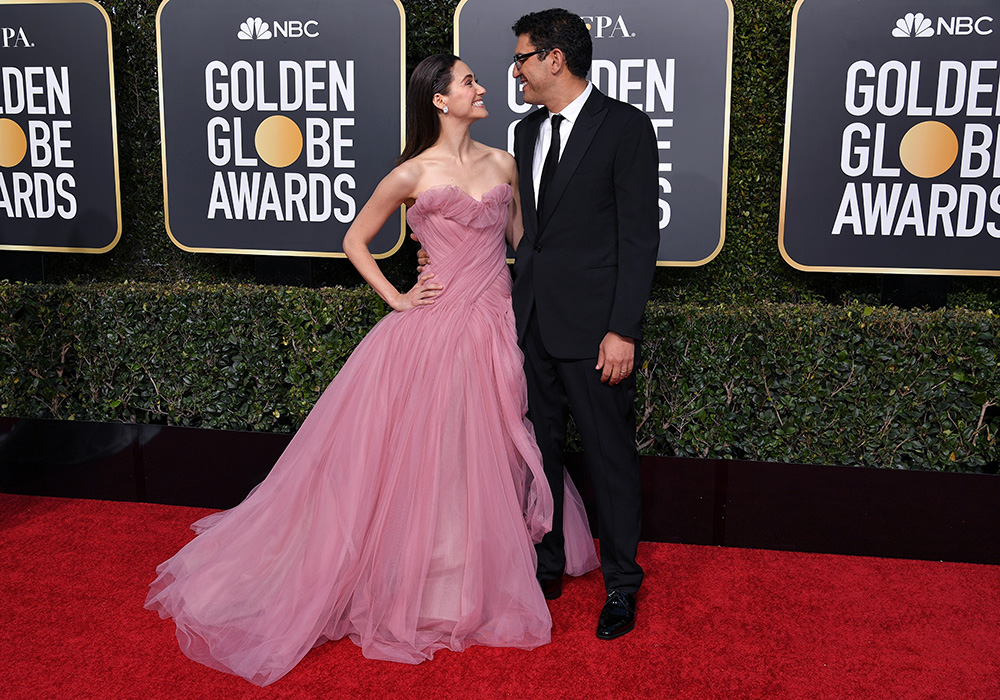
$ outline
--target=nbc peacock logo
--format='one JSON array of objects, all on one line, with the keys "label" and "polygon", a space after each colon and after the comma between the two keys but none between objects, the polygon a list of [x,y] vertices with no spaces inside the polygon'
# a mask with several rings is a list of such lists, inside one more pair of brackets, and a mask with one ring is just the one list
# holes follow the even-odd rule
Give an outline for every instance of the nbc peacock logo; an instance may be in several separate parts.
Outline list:
[{"label": "nbc peacock logo", "polygon": [[906,13],[902,18],[898,19],[892,32],[892,36],[901,38],[918,37],[930,37],[935,35],[931,19],[927,17],[922,13]]},{"label": "nbc peacock logo", "polygon": [[272,38],[272,32],[268,25],[259,17],[248,17],[245,21],[240,24],[240,28],[237,35],[240,40],[267,40]]}]

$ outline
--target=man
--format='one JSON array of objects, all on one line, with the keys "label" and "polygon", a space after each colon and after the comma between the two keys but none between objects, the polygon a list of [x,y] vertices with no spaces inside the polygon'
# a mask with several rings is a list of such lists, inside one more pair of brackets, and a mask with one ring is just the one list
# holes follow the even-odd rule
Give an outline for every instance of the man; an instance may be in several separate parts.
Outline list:
[{"label": "man", "polygon": [[585,465],[596,495],[602,571],[608,596],[598,619],[597,637],[609,640],[629,632],[635,625],[635,597],[644,574],[635,557],[640,533],[640,472],[635,440],[635,377],[642,316],[650,292],[659,241],[656,142],[649,118],[637,109],[601,94],[586,78],[592,59],[592,41],[586,25],[580,17],[558,8],[523,15],[511,28],[517,37],[513,73],[523,86],[525,102],[545,107],[531,113],[516,126],[514,145],[525,231],[515,254],[513,300],[519,342],[525,355],[529,410],[556,506],[552,530],[537,547],[539,580],[547,599],[559,598],[565,563],[562,526],[563,500],[563,458],[569,409],[581,434]]}]

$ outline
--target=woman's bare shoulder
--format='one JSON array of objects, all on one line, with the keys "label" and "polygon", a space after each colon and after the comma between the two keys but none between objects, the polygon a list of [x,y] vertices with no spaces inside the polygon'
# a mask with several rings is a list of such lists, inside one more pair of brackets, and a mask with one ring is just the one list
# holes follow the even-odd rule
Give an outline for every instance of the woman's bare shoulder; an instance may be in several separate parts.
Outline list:
[{"label": "woman's bare shoulder", "polygon": [[390,178],[399,183],[406,183],[414,185],[418,182],[424,171],[425,167],[418,158],[411,158],[396,166],[386,177]]},{"label": "woman's bare shoulder", "polygon": [[415,195],[424,171],[423,165],[414,159],[410,159],[398,165],[383,178],[381,185],[393,192],[398,193],[402,199],[410,199]]},{"label": "woman's bare shoulder", "polygon": [[487,159],[491,166],[501,173],[506,174],[516,169],[514,158],[507,151],[482,144],[478,144],[482,147],[484,156]]}]

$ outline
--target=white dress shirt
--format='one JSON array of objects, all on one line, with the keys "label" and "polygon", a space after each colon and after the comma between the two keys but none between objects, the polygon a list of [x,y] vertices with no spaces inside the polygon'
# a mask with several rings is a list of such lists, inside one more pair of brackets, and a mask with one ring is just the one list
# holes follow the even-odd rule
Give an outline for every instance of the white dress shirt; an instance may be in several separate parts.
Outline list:
[{"label": "white dress shirt", "polygon": [[[553,113],[550,113],[548,118],[544,120],[540,126],[533,154],[532,171],[535,200],[537,204],[542,171],[545,159],[551,140],[551,118]],[[588,81],[586,86],[582,93],[570,103],[560,112],[564,119],[560,125],[560,158],[564,151],[573,127],[593,89],[592,83]]]}]

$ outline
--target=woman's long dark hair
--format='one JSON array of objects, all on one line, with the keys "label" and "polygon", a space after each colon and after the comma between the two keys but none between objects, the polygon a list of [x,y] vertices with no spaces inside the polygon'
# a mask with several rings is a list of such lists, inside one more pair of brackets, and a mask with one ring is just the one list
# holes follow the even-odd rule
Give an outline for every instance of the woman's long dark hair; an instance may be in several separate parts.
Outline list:
[{"label": "woman's long dark hair", "polygon": [[447,96],[452,78],[452,68],[460,57],[450,54],[436,54],[423,59],[417,66],[411,76],[407,92],[406,107],[406,144],[396,163],[400,164],[418,155],[436,142],[440,134],[440,125],[437,110],[433,103],[433,96],[439,93]]}]

